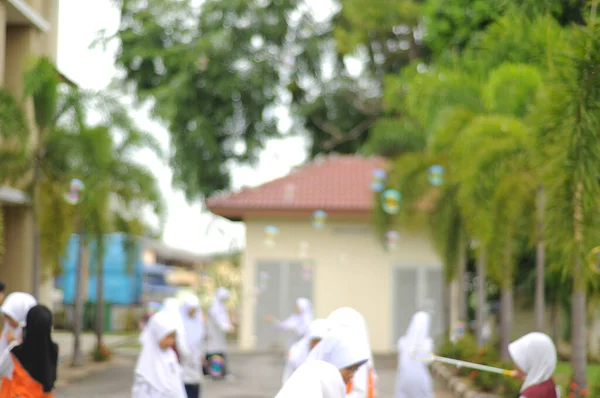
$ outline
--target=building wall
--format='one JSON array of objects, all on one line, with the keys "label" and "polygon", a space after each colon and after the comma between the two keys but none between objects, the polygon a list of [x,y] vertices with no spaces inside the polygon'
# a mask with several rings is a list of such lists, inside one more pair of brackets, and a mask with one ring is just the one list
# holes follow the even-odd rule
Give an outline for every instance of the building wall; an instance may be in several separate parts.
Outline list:
[{"label": "building wall", "polygon": [[[25,71],[36,57],[47,56],[56,61],[57,53],[58,9],[60,0],[27,0],[28,4],[34,8],[39,14],[51,24],[50,32],[42,32],[32,25],[14,25],[8,20],[7,5],[5,1],[0,1],[0,86],[10,91],[19,99],[23,99],[23,76]],[[33,291],[33,241],[33,220],[30,207],[6,207],[5,218],[6,251],[4,260],[0,265],[0,279],[6,282],[9,291]],[[40,288],[39,301],[47,305],[51,305],[52,281],[50,275],[41,275],[45,280]],[[33,105],[29,102],[25,104],[28,119],[33,123]],[[35,137],[32,133],[30,142],[33,146]]]},{"label": "building wall", "polygon": [[32,222],[31,213],[27,207],[19,206],[3,206],[4,224],[5,251],[0,270],[0,280],[6,283],[8,292],[17,291],[32,292],[32,288],[31,265],[33,260],[32,241]]},{"label": "building wall", "polygon": [[[386,252],[373,233],[368,220],[351,222],[330,220],[324,229],[318,231],[312,227],[310,220],[275,220],[248,218],[246,222],[246,246],[242,266],[244,295],[239,345],[242,350],[254,349],[255,303],[253,298],[256,261],[275,260],[298,260],[303,258],[313,260],[313,302],[315,317],[325,317],[333,310],[342,306],[350,306],[362,313],[368,323],[373,352],[388,352],[393,350],[392,335],[392,267],[405,267],[428,266],[441,263],[428,240],[423,236],[401,232],[397,248],[394,252]],[[274,225],[280,230],[274,247],[266,247],[264,229],[268,225]],[[302,242],[308,242],[308,249],[302,254]]]}]

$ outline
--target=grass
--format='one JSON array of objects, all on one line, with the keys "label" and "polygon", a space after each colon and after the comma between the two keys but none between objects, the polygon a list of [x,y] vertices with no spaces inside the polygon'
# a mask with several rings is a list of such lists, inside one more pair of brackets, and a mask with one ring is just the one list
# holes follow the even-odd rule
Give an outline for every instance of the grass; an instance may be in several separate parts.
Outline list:
[{"label": "grass", "polygon": [[[562,387],[562,391],[568,391],[568,387],[572,374],[572,368],[570,362],[561,361],[558,362],[555,374],[555,380],[556,384]],[[600,380],[600,363],[588,363],[588,372],[587,376],[588,384],[592,384]]]}]

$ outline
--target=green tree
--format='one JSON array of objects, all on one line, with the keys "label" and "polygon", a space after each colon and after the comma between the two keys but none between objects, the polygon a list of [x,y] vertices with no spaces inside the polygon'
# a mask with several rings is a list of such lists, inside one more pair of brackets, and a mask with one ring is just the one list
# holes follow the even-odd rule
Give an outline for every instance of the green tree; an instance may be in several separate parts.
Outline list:
[{"label": "green tree", "polygon": [[[593,22],[590,26],[576,28],[571,31],[570,47],[557,62],[552,84],[547,86],[539,102],[538,121],[540,129],[540,140],[544,142],[545,178],[547,193],[547,242],[558,254],[557,260],[573,278],[572,311],[572,359],[575,382],[582,389],[586,388],[587,351],[586,346],[586,282],[588,275],[586,260],[589,251],[598,243],[599,221],[597,207],[597,199],[600,189],[597,179],[600,155],[597,143],[600,138],[598,134],[600,94],[600,79],[598,69],[600,62],[600,34]],[[593,10],[595,15],[597,2],[593,2]]]},{"label": "green tree", "polygon": [[152,107],[152,113],[165,122],[170,133],[173,152],[170,161],[174,174],[174,185],[183,189],[190,200],[228,187],[231,162],[254,162],[267,139],[280,136],[276,123],[275,110],[280,98],[280,75],[282,48],[286,42],[287,24],[298,3],[291,0],[272,2],[241,2],[237,0],[208,0],[195,7],[190,0],[176,2],[129,0],[120,2],[121,24],[115,37],[121,43],[116,63],[124,74],[124,84],[132,88],[139,102],[148,100]]},{"label": "green tree", "polygon": [[97,274],[96,320],[97,349],[103,348],[104,316],[104,273],[103,269],[105,252],[104,237],[107,233],[118,231],[134,236],[144,235],[144,210],[148,210],[159,216],[163,215],[162,197],[156,180],[152,172],[131,159],[136,150],[149,148],[161,157],[162,153],[160,146],[153,137],[138,129],[122,107],[111,110],[111,121],[118,121],[118,124],[101,124],[83,128],[75,134],[56,135],[53,144],[56,153],[70,154],[64,165],[69,168],[71,175],[84,181],[88,193],[79,210],[87,240],[85,242],[92,250],[91,273]]}]

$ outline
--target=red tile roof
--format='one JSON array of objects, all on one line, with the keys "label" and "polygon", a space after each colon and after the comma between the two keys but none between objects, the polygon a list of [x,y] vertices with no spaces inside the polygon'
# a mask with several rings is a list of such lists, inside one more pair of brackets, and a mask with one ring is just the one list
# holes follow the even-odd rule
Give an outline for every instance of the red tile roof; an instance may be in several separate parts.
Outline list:
[{"label": "red tile roof", "polygon": [[232,218],[233,213],[239,213],[238,217],[243,219],[243,212],[256,211],[312,211],[320,209],[329,212],[370,212],[373,204],[373,193],[370,188],[374,169],[385,167],[385,159],[377,157],[366,158],[354,155],[330,155],[298,168],[286,176],[253,188],[245,188],[239,192],[210,198],[206,200],[207,207],[214,213]]}]

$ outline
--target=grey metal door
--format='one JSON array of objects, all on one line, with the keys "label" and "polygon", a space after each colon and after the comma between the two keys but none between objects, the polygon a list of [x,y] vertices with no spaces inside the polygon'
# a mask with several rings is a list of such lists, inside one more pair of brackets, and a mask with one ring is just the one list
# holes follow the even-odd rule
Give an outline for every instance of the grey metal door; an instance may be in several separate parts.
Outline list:
[{"label": "grey metal door", "polygon": [[291,343],[290,335],[265,322],[265,315],[270,314],[281,320],[285,319],[295,311],[295,302],[298,297],[305,297],[312,301],[312,275],[315,267],[309,267],[312,272],[308,273],[306,263],[301,261],[283,261],[279,262],[257,262],[256,287],[262,290],[257,298],[255,314],[255,324],[256,348],[261,349],[274,349],[283,350]]},{"label": "grey metal door", "polygon": [[432,270],[430,269],[425,271],[426,296],[427,306],[427,310],[432,312],[431,337],[436,338],[442,335],[445,329],[444,324],[444,318],[443,314],[444,308],[444,283],[442,270]]},{"label": "grey metal door", "polygon": [[255,288],[259,289],[256,302],[255,317],[255,332],[257,349],[268,349],[277,347],[282,344],[281,334],[271,325],[265,321],[265,315],[273,315],[278,318],[281,311],[281,267],[279,263],[259,263],[256,267],[256,275]]},{"label": "grey metal door", "polygon": [[393,271],[393,303],[392,307],[393,311],[393,346],[395,347],[398,340],[405,332],[409,325],[412,316],[417,310],[417,303],[418,281],[417,269],[405,269],[395,268]]}]

